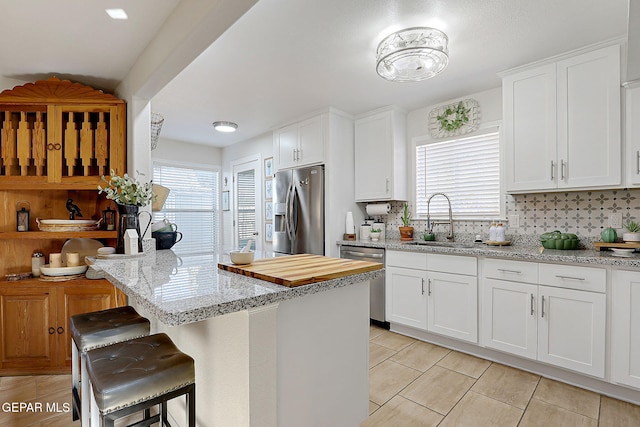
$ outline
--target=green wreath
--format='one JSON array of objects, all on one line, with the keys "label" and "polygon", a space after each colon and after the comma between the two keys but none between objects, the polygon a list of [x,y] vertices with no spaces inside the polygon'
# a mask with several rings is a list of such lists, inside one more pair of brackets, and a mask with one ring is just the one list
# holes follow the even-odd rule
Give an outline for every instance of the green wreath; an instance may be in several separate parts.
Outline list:
[{"label": "green wreath", "polygon": [[470,120],[468,115],[471,110],[470,108],[466,108],[461,100],[455,107],[447,107],[445,111],[441,114],[436,117],[440,124],[441,129],[449,132],[457,130]]}]

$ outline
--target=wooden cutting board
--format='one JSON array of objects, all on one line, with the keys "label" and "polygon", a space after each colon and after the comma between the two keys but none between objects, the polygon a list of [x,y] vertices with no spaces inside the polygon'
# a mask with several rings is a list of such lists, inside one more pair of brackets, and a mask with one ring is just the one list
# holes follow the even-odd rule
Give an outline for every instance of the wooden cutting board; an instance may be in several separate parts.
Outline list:
[{"label": "wooden cutting board", "polygon": [[306,254],[297,255],[285,256],[274,258],[259,259],[250,264],[242,265],[236,265],[232,263],[219,263],[218,268],[227,271],[271,282],[280,285],[292,287],[329,280],[350,275],[382,269],[384,264]]}]

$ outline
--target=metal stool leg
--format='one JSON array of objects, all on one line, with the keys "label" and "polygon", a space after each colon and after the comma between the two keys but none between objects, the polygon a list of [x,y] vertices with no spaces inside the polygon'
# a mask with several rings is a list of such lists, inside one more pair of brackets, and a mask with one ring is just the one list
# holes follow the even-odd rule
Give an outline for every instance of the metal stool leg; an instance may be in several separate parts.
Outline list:
[{"label": "metal stool leg", "polygon": [[82,392],[81,399],[81,427],[89,426],[90,414],[94,411],[90,404],[92,392],[91,388],[91,384],[88,376],[86,362],[86,353],[80,353],[81,377],[82,384],[81,391]]},{"label": "metal stool leg", "polygon": [[[99,411],[95,398],[94,393],[91,387],[85,387],[87,388],[91,388],[90,393],[90,401],[91,413],[90,426],[93,427],[101,427],[99,412]],[[89,424],[86,425],[89,426]],[[84,417],[84,412],[83,415]],[[85,425],[84,423],[83,426]]]},{"label": "metal stool leg", "polygon": [[77,346],[74,340],[71,340],[71,344],[72,356],[71,360],[72,366],[72,397],[73,417],[73,421],[77,421],[80,417],[79,394],[80,381],[79,376],[79,354]]}]

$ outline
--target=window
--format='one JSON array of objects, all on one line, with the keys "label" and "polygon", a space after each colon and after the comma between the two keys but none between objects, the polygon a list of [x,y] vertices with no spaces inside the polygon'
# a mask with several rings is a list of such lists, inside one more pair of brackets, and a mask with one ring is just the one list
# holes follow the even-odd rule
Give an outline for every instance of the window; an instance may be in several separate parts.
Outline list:
[{"label": "window", "polygon": [[[500,179],[499,132],[493,131],[481,135],[444,141],[430,142],[416,147],[416,215],[424,219],[427,215],[427,200],[435,193],[445,193],[451,201],[454,218],[459,220],[484,219],[500,217]],[[430,204],[429,209],[431,217],[441,218],[448,217],[448,205],[444,197],[434,197]]]},{"label": "window", "polygon": [[167,219],[178,226],[178,231],[182,233],[182,240],[173,248],[177,253],[192,254],[210,253],[216,250],[218,245],[218,223],[219,219],[218,210],[218,171],[164,164],[159,162],[154,162],[153,173],[153,182],[169,188],[170,192],[162,210],[153,214],[154,221]]}]

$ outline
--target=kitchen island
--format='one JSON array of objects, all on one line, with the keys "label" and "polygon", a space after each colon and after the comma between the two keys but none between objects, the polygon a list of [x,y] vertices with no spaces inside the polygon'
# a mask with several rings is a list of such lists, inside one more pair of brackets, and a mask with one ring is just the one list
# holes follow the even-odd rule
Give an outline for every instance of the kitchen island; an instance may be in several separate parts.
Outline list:
[{"label": "kitchen island", "polygon": [[[369,280],[382,275],[382,269],[291,288],[221,270],[216,265],[229,259],[223,255],[178,256],[170,249],[128,259],[89,259],[92,268],[129,296],[129,303],[152,322],[152,332],[166,332],[181,350],[196,360],[196,405],[198,426],[356,426],[368,417],[368,370]],[[168,407],[177,425],[184,425],[184,400],[177,399]]]}]

